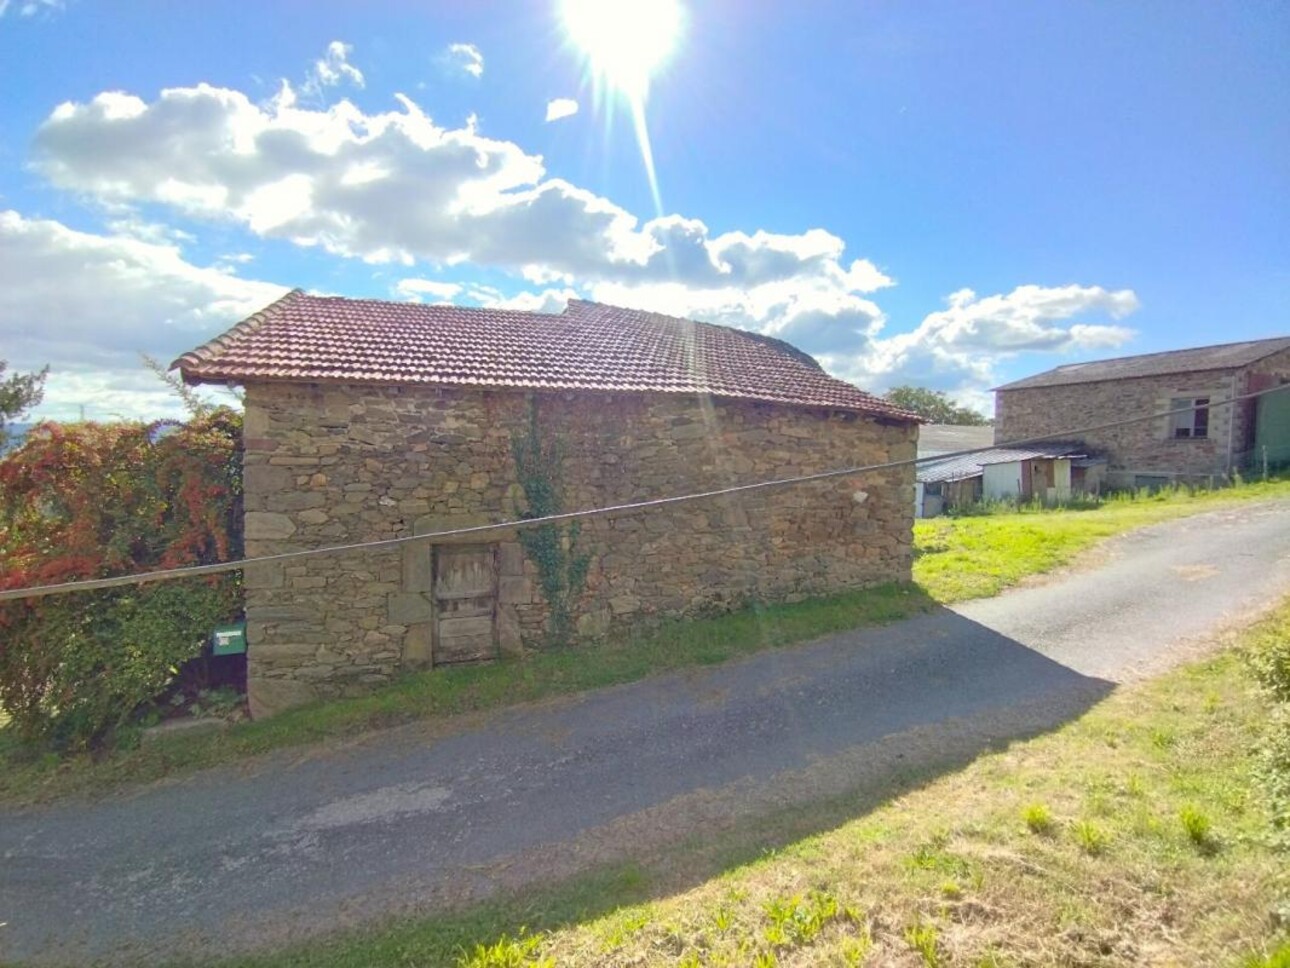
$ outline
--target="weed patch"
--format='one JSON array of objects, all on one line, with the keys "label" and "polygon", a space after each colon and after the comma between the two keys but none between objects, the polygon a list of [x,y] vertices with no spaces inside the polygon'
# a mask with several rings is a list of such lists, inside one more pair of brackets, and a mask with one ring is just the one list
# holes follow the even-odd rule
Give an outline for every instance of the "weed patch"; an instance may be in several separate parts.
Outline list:
[{"label": "weed patch", "polygon": [[460,955],[457,963],[460,968],[554,968],[555,963],[553,959],[536,955],[536,951],[541,942],[540,937],[521,937],[514,940],[505,935],[489,945],[476,944],[472,953]]},{"label": "weed patch", "polygon": [[939,944],[940,932],[934,924],[924,922],[920,920],[906,927],[904,931],[904,938],[909,947],[920,956],[923,965],[927,968],[937,968],[941,963]]},{"label": "weed patch", "polygon": [[1033,833],[1039,835],[1048,835],[1053,833],[1056,826],[1050,810],[1044,804],[1028,804],[1023,811],[1023,819],[1028,829]]},{"label": "weed patch", "polygon": [[1213,835],[1212,822],[1207,814],[1188,803],[1179,812],[1179,821],[1183,830],[1191,844],[1203,853],[1212,853],[1216,847],[1216,842]]}]

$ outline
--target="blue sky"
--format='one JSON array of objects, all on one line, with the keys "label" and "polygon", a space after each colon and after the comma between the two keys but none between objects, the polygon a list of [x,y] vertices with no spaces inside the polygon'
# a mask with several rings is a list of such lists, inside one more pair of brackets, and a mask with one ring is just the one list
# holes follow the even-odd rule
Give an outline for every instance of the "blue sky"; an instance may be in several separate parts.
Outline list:
[{"label": "blue sky", "polygon": [[[137,357],[143,351],[168,361],[294,286],[347,295],[556,310],[572,294],[778,334],[816,355],[831,371],[873,390],[919,382],[986,406],[990,385],[1073,360],[1286,334],[1290,272],[1290,57],[1290,6],[1277,3],[827,3],[684,2],[677,44],[652,77],[645,109],[662,209],[656,209],[624,96],[591,83],[585,52],[570,44],[559,2],[188,4],[0,1],[0,62],[6,66],[0,122],[0,356],[18,369],[52,365],[44,417],[158,416],[175,406]],[[576,101],[577,113],[546,121],[556,99]]]}]

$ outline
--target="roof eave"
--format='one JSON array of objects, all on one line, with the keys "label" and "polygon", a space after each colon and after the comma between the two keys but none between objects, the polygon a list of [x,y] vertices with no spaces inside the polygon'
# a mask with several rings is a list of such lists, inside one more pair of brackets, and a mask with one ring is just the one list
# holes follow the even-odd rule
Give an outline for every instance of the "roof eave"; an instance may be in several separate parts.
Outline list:
[{"label": "roof eave", "polygon": [[864,407],[836,402],[779,399],[746,393],[705,391],[696,389],[628,388],[506,383],[492,384],[461,380],[406,380],[392,379],[368,380],[350,377],[261,375],[227,372],[193,372],[184,366],[200,367],[200,360],[187,361],[196,351],[181,357],[171,365],[171,369],[179,368],[183,381],[189,385],[302,384],[331,384],[339,386],[390,386],[487,390],[497,392],[531,392],[651,395],[701,395],[717,399],[755,403],[799,409],[825,410],[852,413],[895,424],[921,423],[919,416],[903,411]]},{"label": "roof eave", "polygon": [[233,339],[256,330],[267,321],[290,300],[304,295],[304,290],[295,287],[267,306],[239,322],[224,332],[171,362],[167,371],[179,370],[185,384],[196,385],[203,383],[228,383],[233,381],[222,378],[192,377],[187,369],[200,366],[202,362],[216,357]]}]

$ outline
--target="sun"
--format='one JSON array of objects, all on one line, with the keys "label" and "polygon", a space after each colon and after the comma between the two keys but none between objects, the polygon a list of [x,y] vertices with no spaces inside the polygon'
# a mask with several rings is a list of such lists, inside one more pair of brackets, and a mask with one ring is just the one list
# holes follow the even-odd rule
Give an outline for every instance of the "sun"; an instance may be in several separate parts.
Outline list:
[{"label": "sun", "polygon": [[676,47],[682,24],[682,13],[679,0],[561,0],[561,15],[568,38],[587,57],[594,75],[633,103],[644,102],[651,77]]},{"label": "sun", "polygon": [[662,215],[662,204],[645,115],[645,106],[652,77],[674,51],[683,28],[683,11],[680,0],[561,0],[561,17],[567,37],[586,59],[597,96],[604,90],[623,99],[631,117],[657,214]]}]

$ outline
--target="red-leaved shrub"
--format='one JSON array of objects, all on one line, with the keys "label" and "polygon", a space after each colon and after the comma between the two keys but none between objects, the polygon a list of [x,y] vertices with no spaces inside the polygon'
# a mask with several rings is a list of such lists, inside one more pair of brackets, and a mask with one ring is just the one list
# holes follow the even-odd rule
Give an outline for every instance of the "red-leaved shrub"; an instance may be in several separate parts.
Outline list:
[{"label": "red-leaved shrub", "polygon": [[[241,416],[222,407],[184,422],[42,424],[32,429],[22,447],[0,458],[0,589],[27,587],[231,560],[241,556]],[[182,663],[196,655],[212,625],[236,616],[240,609],[240,574],[159,582],[114,589],[0,603],[0,704],[22,735],[74,750],[93,745],[161,691]]]}]

